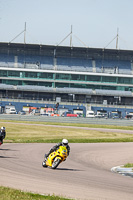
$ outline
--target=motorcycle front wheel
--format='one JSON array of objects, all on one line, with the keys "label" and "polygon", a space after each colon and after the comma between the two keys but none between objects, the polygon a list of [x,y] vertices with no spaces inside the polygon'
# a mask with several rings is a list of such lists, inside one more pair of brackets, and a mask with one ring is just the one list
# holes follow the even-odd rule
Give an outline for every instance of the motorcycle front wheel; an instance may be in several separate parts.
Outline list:
[{"label": "motorcycle front wheel", "polygon": [[52,165],[52,169],[56,169],[59,164],[60,164],[61,160],[59,159],[55,159],[57,160],[54,160]]},{"label": "motorcycle front wheel", "polygon": [[48,167],[47,166],[44,160],[42,163],[43,168],[44,167]]}]

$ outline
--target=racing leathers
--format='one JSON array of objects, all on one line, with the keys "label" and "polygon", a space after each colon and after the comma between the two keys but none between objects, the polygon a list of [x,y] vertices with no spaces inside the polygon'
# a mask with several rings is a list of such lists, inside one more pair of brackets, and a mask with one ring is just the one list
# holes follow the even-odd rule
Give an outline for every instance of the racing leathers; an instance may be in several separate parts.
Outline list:
[{"label": "racing leathers", "polygon": [[[52,147],[48,153],[49,154],[45,154],[45,158],[47,158],[50,154],[58,149],[59,149],[60,146],[64,146],[64,145],[64,143],[63,145],[61,141],[60,143],[59,143]],[[67,145],[65,145],[66,146],[67,150],[67,151],[68,157],[70,152],[70,147],[67,143]]]},{"label": "racing leathers", "polygon": [[6,132],[2,130],[0,130],[0,144],[3,144],[3,139],[5,138],[6,134]]}]

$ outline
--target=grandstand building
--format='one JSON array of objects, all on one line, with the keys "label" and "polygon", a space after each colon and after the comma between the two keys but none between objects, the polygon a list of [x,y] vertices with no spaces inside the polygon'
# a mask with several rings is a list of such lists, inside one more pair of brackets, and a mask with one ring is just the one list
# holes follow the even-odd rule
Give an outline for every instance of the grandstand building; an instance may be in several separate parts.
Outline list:
[{"label": "grandstand building", "polygon": [[42,100],[47,101],[55,101],[58,97],[63,102],[92,103],[102,104],[105,102],[110,105],[133,105],[133,51],[127,50],[92,48],[69,47],[41,45],[37,44],[4,43],[0,43],[0,97],[2,98]]}]

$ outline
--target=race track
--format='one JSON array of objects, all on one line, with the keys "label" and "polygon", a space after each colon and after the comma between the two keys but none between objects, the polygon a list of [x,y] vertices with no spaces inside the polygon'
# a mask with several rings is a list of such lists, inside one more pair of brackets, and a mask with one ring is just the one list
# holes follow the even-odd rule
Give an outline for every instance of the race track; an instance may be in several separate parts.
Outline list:
[{"label": "race track", "polygon": [[59,195],[67,197],[79,199],[96,200],[133,200],[133,178],[124,176],[111,172],[112,167],[124,164],[128,162],[133,162],[133,143],[115,143],[85,144],[70,144],[71,150],[70,155],[65,162],[60,164],[58,168],[54,170],[47,168],[42,168],[43,155],[50,149],[53,144],[38,144],[40,143],[32,144],[7,144],[0,145],[0,185],[21,189],[25,191],[29,191],[42,194],[51,194]]}]

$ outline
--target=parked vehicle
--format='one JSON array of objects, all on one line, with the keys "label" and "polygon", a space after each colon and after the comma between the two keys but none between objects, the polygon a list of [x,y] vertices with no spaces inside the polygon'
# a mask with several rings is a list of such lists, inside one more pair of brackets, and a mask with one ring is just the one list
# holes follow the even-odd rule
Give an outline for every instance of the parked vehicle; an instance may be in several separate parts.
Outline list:
[{"label": "parked vehicle", "polygon": [[102,113],[99,113],[94,116],[97,118],[103,118],[104,117]]},{"label": "parked vehicle", "polygon": [[9,110],[9,114],[16,114],[16,109],[14,108],[10,108]]},{"label": "parked vehicle", "polygon": [[95,114],[94,111],[89,111],[91,110],[87,111],[86,116],[86,117],[91,118],[95,118]]},{"label": "parked vehicle", "polygon": [[133,115],[129,114],[128,114],[124,117],[127,119],[133,119]]},{"label": "parked vehicle", "polygon": [[55,113],[52,113],[51,116],[58,117],[59,117],[59,114]]},{"label": "parked vehicle", "polygon": [[113,114],[112,119],[119,119],[120,118],[118,114],[116,113],[117,114]]},{"label": "parked vehicle", "polygon": [[75,113],[79,116],[77,117],[83,117],[83,114],[81,113]]},{"label": "parked vehicle", "polygon": [[26,112],[22,110],[23,111],[19,111],[18,114],[23,115],[27,114],[26,113]]},{"label": "parked vehicle", "polygon": [[5,108],[5,113],[8,114],[16,114],[17,112],[15,108],[15,106],[10,105],[6,105]]},{"label": "parked vehicle", "polygon": [[63,112],[61,116],[64,117],[79,117],[79,115],[78,114],[74,114],[70,112],[64,112],[64,114]]},{"label": "parked vehicle", "polygon": [[40,116],[40,110],[38,109],[33,109],[30,113],[30,115],[33,115]]},{"label": "parked vehicle", "polygon": [[52,115],[49,113],[43,113],[45,114],[41,114],[41,116],[48,116],[48,117]]},{"label": "parked vehicle", "polygon": [[106,118],[107,119],[108,118],[107,113],[97,113],[95,116],[95,118]]}]

